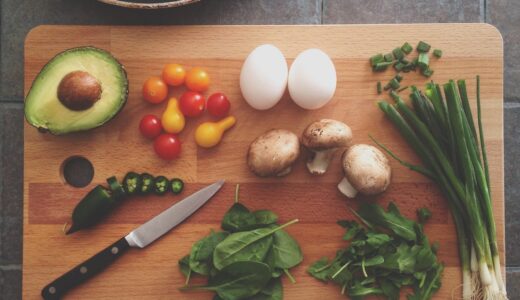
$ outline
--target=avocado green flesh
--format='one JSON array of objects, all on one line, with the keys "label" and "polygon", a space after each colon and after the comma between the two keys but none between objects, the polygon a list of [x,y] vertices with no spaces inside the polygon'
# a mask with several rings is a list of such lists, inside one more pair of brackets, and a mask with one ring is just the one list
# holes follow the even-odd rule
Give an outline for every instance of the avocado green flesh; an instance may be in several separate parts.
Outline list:
[{"label": "avocado green flesh", "polygon": [[[25,100],[25,115],[28,122],[38,128],[45,129],[54,134],[63,134],[71,132],[87,130],[100,126],[115,116],[126,103],[128,91],[128,83],[125,72],[121,64],[108,52],[92,47],[83,47],[68,50],[59,54],[44,67],[36,78]],[[73,111],[64,106],[57,97],[57,89],[63,77],[73,71],[84,71],[96,78],[101,85],[102,91],[100,99],[91,107],[82,111]]]}]

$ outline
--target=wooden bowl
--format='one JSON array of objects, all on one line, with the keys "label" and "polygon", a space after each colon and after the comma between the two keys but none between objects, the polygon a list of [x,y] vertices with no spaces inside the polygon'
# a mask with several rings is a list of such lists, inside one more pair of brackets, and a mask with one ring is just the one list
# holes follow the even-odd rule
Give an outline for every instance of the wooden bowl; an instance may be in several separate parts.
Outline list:
[{"label": "wooden bowl", "polygon": [[98,0],[98,1],[109,4],[128,8],[143,9],[158,9],[176,7],[191,4],[201,0],[161,0],[151,1],[145,2],[121,0]]}]

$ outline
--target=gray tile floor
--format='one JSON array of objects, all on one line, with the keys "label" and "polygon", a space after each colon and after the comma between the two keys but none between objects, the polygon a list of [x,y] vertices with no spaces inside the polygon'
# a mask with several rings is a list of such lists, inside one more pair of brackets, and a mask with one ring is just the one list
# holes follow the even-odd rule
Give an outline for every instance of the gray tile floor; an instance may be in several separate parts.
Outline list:
[{"label": "gray tile floor", "polygon": [[92,0],[48,0],[42,1],[20,0],[0,0],[0,72],[1,76],[0,87],[0,299],[12,300],[21,298],[21,269],[22,180],[23,69],[23,43],[26,33],[33,27],[40,24],[295,24],[348,23],[447,22],[488,22],[498,27],[504,36],[505,46],[505,106],[506,204],[507,264],[509,296],[513,299],[520,299],[520,208],[520,150],[520,84],[520,68],[518,64],[520,57],[520,1],[516,0],[297,0],[206,0],[188,7],[159,11],[136,11],[110,7]]}]

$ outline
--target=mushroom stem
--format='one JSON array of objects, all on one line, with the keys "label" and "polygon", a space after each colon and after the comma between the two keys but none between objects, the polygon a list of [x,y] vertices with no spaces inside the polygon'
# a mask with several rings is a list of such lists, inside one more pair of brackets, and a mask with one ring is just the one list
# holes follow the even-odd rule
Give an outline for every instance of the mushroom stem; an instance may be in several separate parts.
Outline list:
[{"label": "mushroom stem", "polygon": [[290,166],[277,173],[276,176],[281,177],[282,177],[290,173],[292,169],[292,167]]},{"label": "mushroom stem", "polygon": [[313,157],[309,159],[307,163],[307,167],[310,173],[314,175],[320,175],[324,174],[327,170],[331,160],[336,150],[336,148],[332,149],[331,149],[319,151],[313,151]]},{"label": "mushroom stem", "polygon": [[337,186],[340,192],[346,196],[350,198],[354,198],[357,194],[358,192],[351,184],[346,177],[344,177]]}]

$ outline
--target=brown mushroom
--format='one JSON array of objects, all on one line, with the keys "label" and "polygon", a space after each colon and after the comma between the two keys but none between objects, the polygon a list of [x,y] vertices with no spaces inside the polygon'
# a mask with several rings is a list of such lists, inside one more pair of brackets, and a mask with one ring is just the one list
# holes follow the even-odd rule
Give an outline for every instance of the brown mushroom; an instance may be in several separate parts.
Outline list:
[{"label": "brown mushroom", "polygon": [[99,100],[102,92],[101,85],[95,77],[84,71],[73,71],[64,76],[58,87],[57,96],[61,103],[69,109],[77,111],[85,110],[93,106],[95,102]]},{"label": "brown mushroom", "polygon": [[391,178],[391,169],[387,157],[378,149],[374,146],[362,144],[358,144],[351,147],[343,153],[342,160],[342,164],[345,176],[338,185],[338,189],[346,196],[350,198],[354,198],[358,192],[364,195],[375,195],[384,192],[390,184]]},{"label": "brown mushroom", "polygon": [[300,151],[299,139],[295,134],[287,130],[281,129],[272,129],[258,137],[252,142],[249,148],[247,158],[247,162],[250,170],[257,175],[262,177],[277,176],[283,176],[290,173],[292,164],[295,162],[299,155]]},{"label": "brown mushroom", "polygon": [[329,119],[324,119],[311,123],[304,131],[302,135],[302,144],[313,153],[312,154],[307,163],[307,168],[311,174],[320,175],[325,173],[335,153],[339,148],[346,147],[351,143],[352,137],[352,132],[349,126],[342,122]]}]

